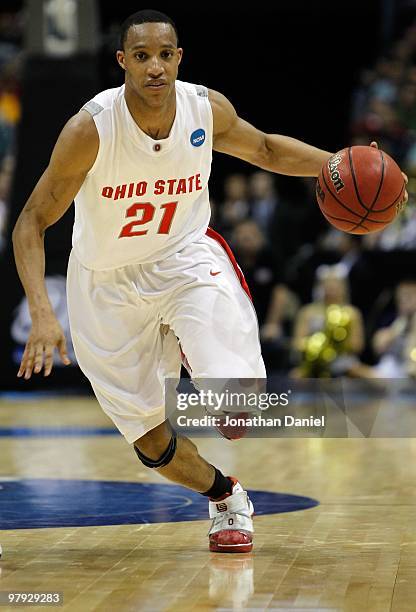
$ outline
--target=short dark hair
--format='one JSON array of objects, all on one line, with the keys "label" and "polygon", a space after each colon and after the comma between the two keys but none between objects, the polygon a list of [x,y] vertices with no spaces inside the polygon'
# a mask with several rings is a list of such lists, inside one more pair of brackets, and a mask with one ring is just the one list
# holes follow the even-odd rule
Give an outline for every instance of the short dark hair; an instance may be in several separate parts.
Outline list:
[{"label": "short dark hair", "polygon": [[163,13],[153,10],[142,10],[135,13],[126,18],[122,24],[120,29],[119,48],[123,50],[128,31],[131,26],[146,23],[166,23],[171,25],[175,32],[178,44],[178,32],[175,24],[172,19]]}]

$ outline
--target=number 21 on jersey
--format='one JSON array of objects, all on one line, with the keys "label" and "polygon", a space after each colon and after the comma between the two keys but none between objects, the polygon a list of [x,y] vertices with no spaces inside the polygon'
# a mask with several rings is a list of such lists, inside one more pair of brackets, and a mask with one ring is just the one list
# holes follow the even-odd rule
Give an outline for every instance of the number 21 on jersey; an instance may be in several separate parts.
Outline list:
[{"label": "number 21 on jersey", "polygon": [[[153,221],[155,215],[156,207],[152,204],[148,202],[144,203],[133,203],[126,211],[126,218],[136,217],[134,218],[136,219],[124,225],[118,237],[121,238],[147,235],[148,229],[136,229]],[[176,210],[178,202],[177,201],[164,204],[159,207],[162,212],[162,216],[156,234],[169,234],[169,233]]]}]

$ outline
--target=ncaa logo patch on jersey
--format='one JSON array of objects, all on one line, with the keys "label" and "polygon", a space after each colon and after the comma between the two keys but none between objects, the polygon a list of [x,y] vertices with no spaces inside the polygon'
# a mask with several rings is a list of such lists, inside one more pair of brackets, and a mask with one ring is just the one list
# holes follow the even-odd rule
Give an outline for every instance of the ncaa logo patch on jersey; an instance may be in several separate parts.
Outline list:
[{"label": "ncaa logo patch on jersey", "polygon": [[201,128],[196,130],[191,134],[190,141],[193,146],[198,147],[204,144],[206,133],[205,135],[205,130]]}]

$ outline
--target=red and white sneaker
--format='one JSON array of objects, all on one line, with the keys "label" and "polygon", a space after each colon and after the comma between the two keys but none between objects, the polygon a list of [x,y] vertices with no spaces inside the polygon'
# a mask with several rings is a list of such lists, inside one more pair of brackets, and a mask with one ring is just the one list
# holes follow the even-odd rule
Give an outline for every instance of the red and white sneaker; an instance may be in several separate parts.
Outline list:
[{"label": "red and white sneaker", "polygon": [[251,552],[253,545],[253,522],[251,516],[254,514],[253,505],[249,498],[247,493],[235,478],[229,477],[233,482],[232,494],[228,494],[222,499],[209,501],[209,514],[213,521],[210,531],[208,532],[209,540],[209,551],[214,552],[245,553]]}]

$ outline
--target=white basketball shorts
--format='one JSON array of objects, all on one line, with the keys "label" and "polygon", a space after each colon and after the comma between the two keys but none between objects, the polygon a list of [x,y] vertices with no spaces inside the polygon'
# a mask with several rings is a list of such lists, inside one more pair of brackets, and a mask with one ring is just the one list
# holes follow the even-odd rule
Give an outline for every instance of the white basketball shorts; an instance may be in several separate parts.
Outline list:
[{"label": "white basketball shorts", "polygon": [[[68,310],[72,339],[78,364],[88,379],[101,406],[130,444],[164,421],[164,378],[179,378],[182,359],[180,347],[186,357],[192,378],[266,378],[260,346],[257,319],[244,279],[225,241],[214,230],[208,229],[207,234],[170,257],[157,262],[131,265],[106,271],[89,270],[80,264],[72,250],[69,260],[67,280]],[[170,326],[166,336],[161,329],[162,324]]]}]

